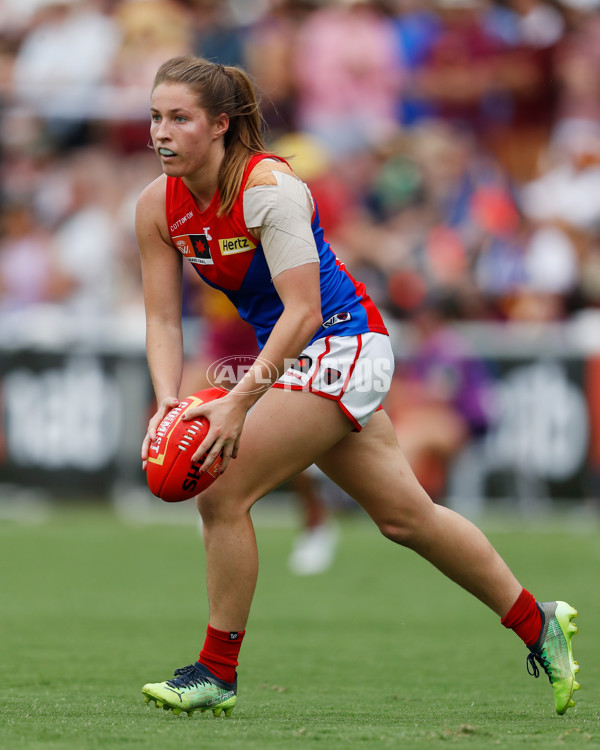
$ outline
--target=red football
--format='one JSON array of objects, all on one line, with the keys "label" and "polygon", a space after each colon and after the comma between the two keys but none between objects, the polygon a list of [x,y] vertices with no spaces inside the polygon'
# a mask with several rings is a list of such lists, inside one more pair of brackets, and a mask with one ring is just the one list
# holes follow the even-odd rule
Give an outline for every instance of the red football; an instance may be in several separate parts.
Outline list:
[{"label": "red football", "polygon": [[202,461],[192,462],[192,457],[209,430],[209,421],[203,417],[189,421],[183,421],[181,417],[188,408],[226,395],[227,391],[220,388],[208,388],[195,393],[181,401],[179,405],[168,412],[158,426],[156,440],[150,444],[148,461],[146,469],[148,486],[153,494],[167,502],[180,502],[196,496],[216,480],[221,463],[220,454],[202,475],[200,469]]}]

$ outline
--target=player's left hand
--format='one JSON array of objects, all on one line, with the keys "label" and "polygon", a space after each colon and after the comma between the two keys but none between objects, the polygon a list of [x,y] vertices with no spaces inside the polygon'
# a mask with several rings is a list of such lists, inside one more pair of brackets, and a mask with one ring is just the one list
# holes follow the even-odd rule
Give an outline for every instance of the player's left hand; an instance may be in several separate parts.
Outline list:
[{"label": "player's left hand", "polygon": [[237,457],[242,430],[246,416],[247,408],[241,398],[231,394],[219,399],[203,403],[195,407],[188,408],[182,418],[187,421],[206,416],[209,422],[209,431],[193,456],[192,460],[197,461],[206,453],[204,460],[201,465],[201,470],[205,471],[210,466],[220,453],[222,453],[221,474],[225,471],[231,459]]}]

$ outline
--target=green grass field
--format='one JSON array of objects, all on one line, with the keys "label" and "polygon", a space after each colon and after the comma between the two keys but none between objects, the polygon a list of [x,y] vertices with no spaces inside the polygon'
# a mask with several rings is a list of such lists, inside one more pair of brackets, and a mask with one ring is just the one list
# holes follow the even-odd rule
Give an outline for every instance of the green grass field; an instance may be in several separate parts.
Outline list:
[{"label": "green grass field", "polygon": [[488,534],[523,583],[541,599],[565,598],[579,609],[575,654],[581,665],[577,706],[562,717],[555,716],[551,688],[545,677],[536,680],[526,674],[524,645],[500,625],[497,617],[411,553],[384,540],[362,516],[345,519],[335,567],[321,577],[294,578],[285,567],[294,529],[258,525],[262,572],[241,657],[239,702],[230,719],[215,719],[210,713],[178,716],[144,705],[141,684],[169,678],[175,668],[194,661],[203,639],[207,617],[201,542],[196,525],[136,525],[123,523],[109,511],[54,512],[44,524],[0,522],[0,547],[2,560],[0,666],[0,747],[9,750],[24,748],[113,748],[253,750],[372,748],[600,747],[600,598],[598,594],[600,547],[596,525],[584,532],[493,532]]}]

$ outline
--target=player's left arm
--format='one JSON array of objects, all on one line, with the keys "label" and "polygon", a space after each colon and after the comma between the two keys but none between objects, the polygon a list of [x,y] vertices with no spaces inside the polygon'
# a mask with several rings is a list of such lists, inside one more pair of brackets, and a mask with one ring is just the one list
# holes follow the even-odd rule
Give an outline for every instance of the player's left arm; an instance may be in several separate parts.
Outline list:
[{"label": "player's left arm", "polygon": [[[260,240],[271,275],[273,284],[283,304],[283,310],[254,366],[232,392],[245,399],[252,405],[298,356],[322,323],[320,288],[320,262],[312,227],[314,204],[308,187],[297,177],[286,163],[266,159],[259,162],[249,176],[244,195],[244,218],[251,232]],[[268,382],[267,387],[259,388],[260,382]]]},{"label": "player's left arm", "polygon": [[248,207],[245,202],[245,216],[253,234],[261,241],[274,286],[283,304],[282,312],[259,356],[244,377],[226,397],[188,411],[187,419],[201,415],[207,416],[211,426],[209,432],[193,458],[199,457],[208,450],[203,466],[208,467],[223,449],[222,472],[226,468],[229,460],[237,455],[242,428],[248,410],[299,355],[322,323],[320,289],[320,265],[311,225],[314,207],[307,188],[286,168],[289,173],[277,177],[271,172],[266,173],[258,183],[251,183],[255,190]]},{"label": "player's left arm", "polygon": [[204,416],[209,420],[210,428],[205,439],[194,455],[193,460],[197,460],[208,451],[202,466],[207,469],[223,450],[221,473],[226,469],[230,459],[237,456],[243,426],[247,412],[300,354],[322,322],[319,279],[319,264],[307,263],[282,272],[273,281],[284,306],[283,310],[260,354],[243,378],[225,397],[188,410],[184,418],[191,419]]},{"label": "player's left arm", "polygon": [[300,354],[322,323],[320,288],[319,263],[309,262],[283,271],[273,279],[273,283],[283,304],[283,310],[267,341],[254,365],[231,392],[244,401],[249,409],[277,378],[281,376],[290,365]]}]

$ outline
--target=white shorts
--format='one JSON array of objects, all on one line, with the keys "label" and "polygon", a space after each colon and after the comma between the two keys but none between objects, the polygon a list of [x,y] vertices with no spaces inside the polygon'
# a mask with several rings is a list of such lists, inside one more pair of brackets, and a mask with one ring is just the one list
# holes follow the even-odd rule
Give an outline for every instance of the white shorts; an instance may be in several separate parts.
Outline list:
[{"label": "white shorts", "polygon": [[370,332],[354,336],[328,336],[316,341],[305,349],[295,362],[272,386],[277,388],[308,391],[336,401],[358,431],[365,425],[374,412],[378,410],[390,387],[394,366],[394,359],[389,336]]}]

